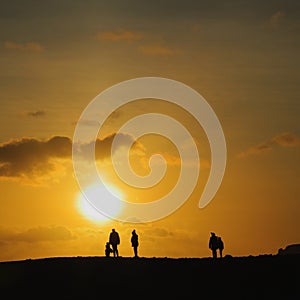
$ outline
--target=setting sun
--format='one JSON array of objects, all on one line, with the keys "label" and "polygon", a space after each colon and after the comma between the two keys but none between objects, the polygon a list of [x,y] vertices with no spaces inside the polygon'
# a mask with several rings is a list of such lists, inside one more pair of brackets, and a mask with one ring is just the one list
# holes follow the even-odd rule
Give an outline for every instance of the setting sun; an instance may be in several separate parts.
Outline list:
[{"label": "setting sun", "polygon": [[[117,216],[121,212],[122,208],[121,202],[117,203],[109,200],[112,200],[107,197],[107,191],[104,185],[97,185],[96,184],[84,189],[86,191],[78,193],[77,198],[77,207],[80,213],[86,218],[91,221],[96,222],[100,222],[111,221],[111,218],[101,213],[88,199],[94,199],[98,197],[105,197],[106,203],[107,201],[108,210],[112,218]],[[111,194],[111,198],[116,196],[120,199],[124,198],[123,197],[122,193],[114,187],[108,187]]]}]

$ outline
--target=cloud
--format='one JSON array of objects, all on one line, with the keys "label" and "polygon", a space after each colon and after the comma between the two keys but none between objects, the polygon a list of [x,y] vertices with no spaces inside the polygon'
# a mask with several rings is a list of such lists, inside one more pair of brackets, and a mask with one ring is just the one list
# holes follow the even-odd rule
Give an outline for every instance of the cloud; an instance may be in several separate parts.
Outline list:
[{"label": "cloud", "polygon": [[54,172],[61,168],[58,161],[61,159],[65,159],[71,156],[71,141],[69,138],[60,136],[55,136],[47,140],[40,140],[33,138],[24,138],[17,140],[12,140],[8,142],[0,144],[0,177],[9,178],[22,178],[29,182],[33,182],[38,178],[50,172]]},{"label": "cloud", "polygon": [[299,145],[300,143],[300,138],[298,138],[295,134],[289,133],[282,133],[282,134],[275,136],[272,140],[273,143],[283,147],[294,147]]},{"label": "cloud", "polygon": [[96,143],[93,142],[81,144],[80,147],[81,154],[83,159],[84,159],[89,151],[95,146],[95,156],[97,160],[104,160],[111,157],[111,150],[112,144],[115,138],[118,136],[118,141],[116,142],[116,146],[115,150],[119,150],[121,148],[128,147],[132,145],[134,147],[131,149],[137,152],[141,151],[144,152],[144,148],[143,148],[142,144],[134,140],[134,139],[131,135],[127,134],[119,133],[113,133],[101,139],[97,138]]},{"label": "cloud", "polygon": [[286,15],[287,14],[283,11],[277,11],[277,12],[273,14],[269,20],[269,25],[273,28],[277,28],[282,22]]},{"label": "cloud", "polygon": [[[43,185],[53,182],[57,182],[62,178],[71,170],[72,148],[72,141],[69,137],[63,136],[54,136],[48,139],[41,139],[25,137],[24,138],[11,140],[4,143],[0,143],[0,180],[16,180],[26,184],[35,185]],[[99,163],[112,164],[111,157],[121,165],[125,163],[124,158],[127,154],[127,150],[130,149],[131,160],[134,165],[144,171],[149,169],[149,154],[145,146],[141,142],[136,140],[130,134],[122,133],[112,133],[102,138],[98,138],[95,143],[90,142],[79,144],[80,150],[80,158],[84,164],[91,150],[95,152],[95,158]],[[165,159],[169,166],[179,166],[183,163],[177,155],[176,156],[166,151],[160,153]],[[285,137],[277,137],[277,143],[291,143],[294,141]],[[196,164],[192,161],[184,161],[187,166],[194,167]],[[209,162],[201,161],[201,167],[209,168]],[[112,145],[114,141],[115,145],[112,153]]]},{"label": "cloud", "polygon": [[15,236],[15,240],[29,242],[51,241],[56,241],[60,240],[63,241],[72,240],[76,238],[66,227],[60,226],[44,227],[40,226],[35,228],[31,228]]},{"label": "cloud", "polygon": [[[67,167],[70,162],[72,154],[72,142],[70,138],[63,136],[55,136],[46,140],[42,140],[34,138],[24,138],[13,140],[0,144],[0,179],[18,179],[27,184],[43,184],[49,181],[57,181],[59,176],[63,176]],[[96,148],[95,152],[97,160],[103,160],[111,156],[111,145],[117,133],[114,133],[96,141]],[[141,144],[134,141],[132,136],[124,134],[119,134],[119,138],[116,150],[133,143],[133,150],[137,153],[144,150]],[[93,147],[95,143],[87,143],[82,145],[82,151],[83,159],[89,147]]]},{"label": "cloud", "polygon": [[39,43],[35,42],[19,43],[12,42],[10,41],[6,41],[4,44],[4,45],[6,49],[11,49],[23,51],[38,52],[42,52],[44,51],[44,47]]},{"label": "cloud", "polygon": [[79,121],[72,122],[72,125],[77,125],[91,127],[99,126],[99,122],[95,120],[83,119]]},{"label": "cloud", "polygon": [[300,138],[298,138],[295,134],[286,132],[287,133],[282,133],[266,141],[255,146],[249,148],[238,155],[239,158],[244,158],[250,156],[257,155],[269,152],[273,150],[274,146],[287,147],[295,147],[300,145]]},{"label": "cloud", "polygon": [[169,55],[173,55],[177,53],[177,52],[169,48],[163,46],[157,45],[144,45],[146,46],[141,46],[138,48],[143,54],[148,55],[165,55],[165,56]]},{"label": "cloud", "polygon": [[70,230],[65,227],[61,226],[41,226],[37,227],[33,227],[21,232],[17,232],[12,230],[6,230],[2,228],[0,231],[0,240],[4,242],[10,242],[14,241],[21,242],[28,242],[30,243],[46,241],[66,241],[76,239],[76,237]]},{"label": "cloud", "polygon": [[[94,119],[80,119],[74,122],[72,122],[73,125],[77,125],[91,127],[95,127],[95,126],[99,127],[99,122],[96,118]],[[105,120],[106,124],[112,124],[122,116],[122,112],[118,111],[113,111],[107,119]]]},{"label": "cloud", "polygon": [[[166,160],[168,165],[171,166],[179,166],[183,165],[187,167],[201,167],[201,169],[209,169],[211,168],[211,164],[209,160],[205,159],[199,159],[199,164],[196,163],[193,159],[189,158],[188,158],[185,160],[182,159],[179,155],[175,155],[167,152],[158,152],[155,154],[160,154]],[[155,161],[154,164],[160,164],[164,162],[160,160],[159,160],[157,161]]]},{"label": "cloud", "polygon": [[130,41],[139,40],[143,38],[143,36],[141,33],[120,29],[122,30],[112,31],[100,32],[96,35],[96,39],[99,40],[114,41],[112,42],[119,41]]},{"label": "cloud", "polygon": [[46,112],[43,110],[37,110],[35,111],[29,111],[24,113],[25,116],[30,117],[41,117],[46,115]]},{"label": "cloud", "polygon": [[159,237],[166,237],[173,236],[173,233],[164,228],[161,228],[157,227],[152,229],[146,230],[145,229],[145,233],[146,233],[152,236]]}]

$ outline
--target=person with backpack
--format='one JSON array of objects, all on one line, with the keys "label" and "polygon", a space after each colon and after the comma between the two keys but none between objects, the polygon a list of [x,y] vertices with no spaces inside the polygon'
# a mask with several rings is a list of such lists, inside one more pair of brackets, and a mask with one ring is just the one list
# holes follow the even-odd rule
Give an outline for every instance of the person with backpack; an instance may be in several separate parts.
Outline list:
[{"label": "person with backpack", "polygon": [[208,245],[212,252],[212,256],[213,258],[217,258],[218,241],[218,238],[214,232],[211,232],[211,235],[209,241],[209,245]]}]

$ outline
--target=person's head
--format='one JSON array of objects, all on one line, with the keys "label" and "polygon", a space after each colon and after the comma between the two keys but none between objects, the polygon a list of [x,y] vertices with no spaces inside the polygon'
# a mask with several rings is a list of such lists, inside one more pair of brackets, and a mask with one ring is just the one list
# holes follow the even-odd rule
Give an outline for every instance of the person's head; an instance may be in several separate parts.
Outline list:
[{"label": "person's head", "polygon": [[211,236],[215,236],[215,233],[213,232],[211,232]]},{"label": "person's head", "polygon": [[115,232],[115,229],[113,227],[112,232]]},{"label": "person's head", "polygon": [[132,234],[135,234],[136,233],[135,228],[132,232]]}]

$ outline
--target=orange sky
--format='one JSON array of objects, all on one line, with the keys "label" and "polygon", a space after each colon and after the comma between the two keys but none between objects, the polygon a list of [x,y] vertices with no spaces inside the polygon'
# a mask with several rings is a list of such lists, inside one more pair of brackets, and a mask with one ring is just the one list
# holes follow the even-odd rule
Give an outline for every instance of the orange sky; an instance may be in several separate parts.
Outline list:
[{"label": "orange sky", "polygon": [[[300,242],[299,161],[300,148],[299,105],[299,1],[250,1],[168,1],[159,2],[139,1],[91,1],[54,1],[43,3],[29,0],[2,3],[0,15],[1,116],[0,121],[0,182],[1,196],[0,225],[0,261],[53,256],[85,256],[104,255],[104,247],[111,229],[115,228],[121,235],[120,256],[133,256],[130,240],[131,231],[135,227],[140,239],[139,255],[147,257],[209,257],[208,241],[211,230],[222,236],[225,244],[224,253],[236,256],[273,253],[288,244]],[[123,223],[101,218],[86,208],[72,166],[72,140],[75,128],[83,109],[102,91],[122,81],[145,76],[163,77],[183,82],[205,97],[218,117],[224,132],[227,148],[227,163],[223,181],[213,200],[203,210],[197,207],[210,170],[210,150],[207,138],[200,125],[186,112],[163,101],[150,99],[135,101],[119,109],[112,114],[99,133],[96,152],[98,171],[130,202],[150,202],[167,193],[175,184],[180,172],[180,163],[176,147],[165,138],[151,135],[139,139],[131,153],[132,168],[140,175],[147,175],[149,156],[161,152],[168,165],[166,176],[159,185],[148,189],[135,189],[121,182],[114,173],[111,165],[110,148],[113,137],[123,123],[138,115],[152,112],[165,114],[176,119],[187,128],[197,145],[201,161],[200,176],[194,191],[184,205],[166,218],[143,224]],[[132,136],[125,134],[116,155],[122,156],[123,147],[132,141]],[[104,105],[99,114],[107,111]],[[196,168],[191,160],[189,167]]]}]

